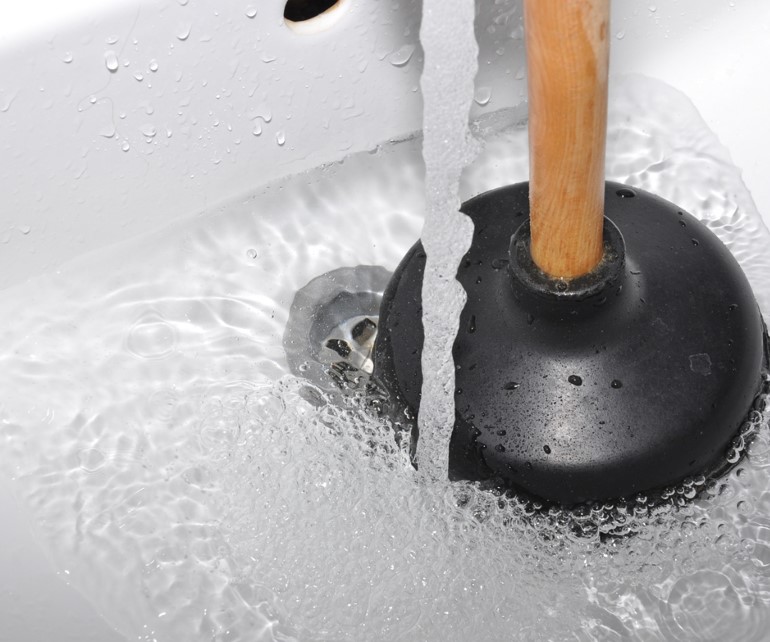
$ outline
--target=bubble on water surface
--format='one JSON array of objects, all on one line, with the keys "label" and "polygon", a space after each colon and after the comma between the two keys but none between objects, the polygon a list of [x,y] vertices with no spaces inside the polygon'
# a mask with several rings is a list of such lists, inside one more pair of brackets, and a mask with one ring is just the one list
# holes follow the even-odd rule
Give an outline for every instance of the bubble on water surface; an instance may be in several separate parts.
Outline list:
[{"label": "bubble on water surface", "polygon": [[155,313],[148,313],[134,323],[130,329],[126,341],[126,347],[129,352],[138,357],[146,359],[155,359],[162,358],[170,354],[175,348],[177,339],[175,329],[161,316]]}]

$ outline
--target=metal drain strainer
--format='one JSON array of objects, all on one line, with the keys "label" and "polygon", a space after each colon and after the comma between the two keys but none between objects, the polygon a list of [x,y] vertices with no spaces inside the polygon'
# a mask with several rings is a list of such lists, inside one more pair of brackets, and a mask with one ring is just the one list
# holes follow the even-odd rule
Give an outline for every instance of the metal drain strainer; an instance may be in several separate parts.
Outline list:
[{"label": "metal drain strainer", "polygon": [[289,367],[294,374],[305,378],[322,388],[342,385],[370,375],[373,369],[372,354],[379,318],[379,310],[384,290],[392,274],[381,266],[357,266],[340,268],[316,277],[295,294],[283,339],[283,345]]}]

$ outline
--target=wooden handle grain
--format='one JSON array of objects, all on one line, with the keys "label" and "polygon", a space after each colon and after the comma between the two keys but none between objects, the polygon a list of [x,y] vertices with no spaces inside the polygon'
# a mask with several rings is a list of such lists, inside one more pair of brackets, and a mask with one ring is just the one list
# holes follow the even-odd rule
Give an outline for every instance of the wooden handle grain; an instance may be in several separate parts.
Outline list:
[{"label": "wooden handle grain", "polygon": [[533,261],[547,274],[560,278],[573,278],[591,271],[601,260],[603,252],[604,171],[607,107],[609,0],[525,0],[524,7],[528,73],[529,115],[531,249]]}]

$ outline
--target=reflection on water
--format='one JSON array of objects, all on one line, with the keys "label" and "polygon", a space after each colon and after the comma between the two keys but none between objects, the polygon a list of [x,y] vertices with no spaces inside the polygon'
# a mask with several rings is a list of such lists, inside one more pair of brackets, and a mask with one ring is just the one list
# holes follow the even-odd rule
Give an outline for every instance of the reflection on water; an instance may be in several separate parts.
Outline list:
[{"label": "reflection on water", "polygon": [[[370,264],[392,269],[419,233],[423,200],[419,140],[389,145],[274,185],[164,233],[93,254],[1,296],[7,315],[0,330],[0,466],[13,477],[58,565],[116,626],[138,640],[541,640],[761,640],[770,625],[770,438],[762,400],[753,419],[763,426],[749,458],[699,500],[678,511],[631,506],[627,515],[640,534],[600,544],[601,510],[585,515],[596,524],[594,537],[574,538],[559,513],[532,516],[528,507],[465,484],[429,483],[417,477],[386,424],[368,415],[354,397],[342,408],[307,394],[307,383],[289,376],[280,342],[294,292],[317,275],[344,265]],[[766,315],[770,312],[770,238],[736,169],[685,97],[660,83],[632,77],[615,83],[610,112],[608,177],[659,193],[705,221],[730,247],[747,272]],[[485,150],[463,179],[464,197],[526,177],[526,131],[503,112],[477,125]]]}]

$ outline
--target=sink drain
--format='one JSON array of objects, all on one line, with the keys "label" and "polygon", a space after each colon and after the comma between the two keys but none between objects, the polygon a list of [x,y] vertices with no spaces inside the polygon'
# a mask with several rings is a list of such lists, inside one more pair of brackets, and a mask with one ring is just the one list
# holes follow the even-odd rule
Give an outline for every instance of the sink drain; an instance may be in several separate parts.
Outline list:
[{"label": "sink drain", "polygon": [[283,339],[283,346],[289,366],[293,374],[306,378],[322,389],[366,382],[373,369],[372,356],[379,318],[379,310],[384,290],[393,275],[381,266],[357,266],[340,268],[316,277],[295,294]]}]

